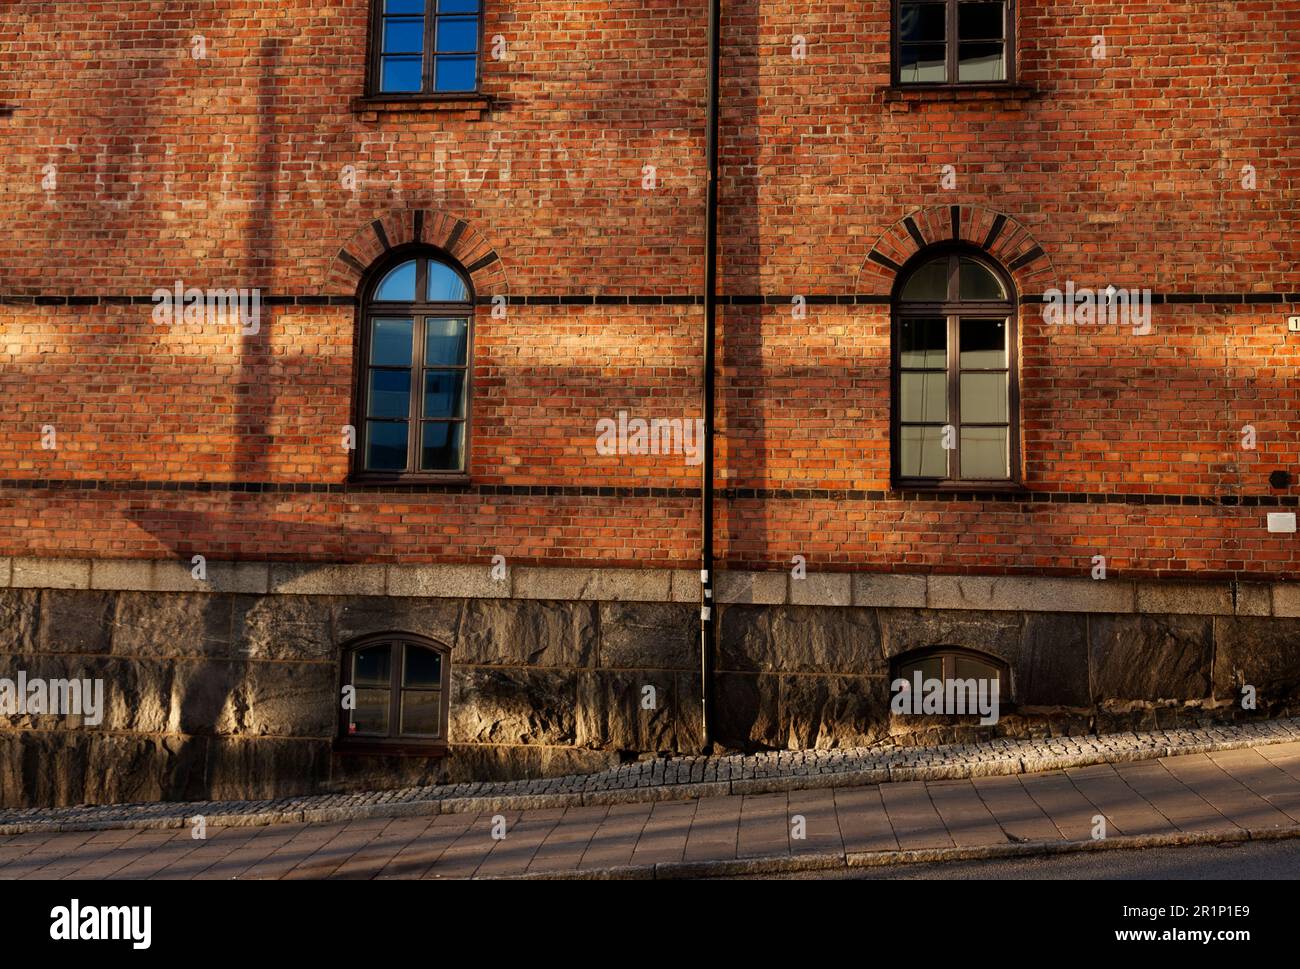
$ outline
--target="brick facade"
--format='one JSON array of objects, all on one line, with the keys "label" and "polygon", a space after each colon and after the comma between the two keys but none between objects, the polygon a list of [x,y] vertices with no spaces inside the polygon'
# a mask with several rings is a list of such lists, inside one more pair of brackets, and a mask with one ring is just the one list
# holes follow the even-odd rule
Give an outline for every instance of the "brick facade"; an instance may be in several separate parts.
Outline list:
[{"label": "brick facade", "polygon": [[[15,511],[0,533],[0,550],[17,553],[383,560],[480,561],[489,551],[524,561],[691,564],[697,543],[689,497],[483,495],[485,485],[695,489],[699,475],[677,461],[595,454],[594,424],[619,410],[672,417],[697,415],[702,183],[702,4],[619,6],[597,17],[545,3],[488,2],[484,35],[505,37],[508,60],[484,59],[485,110],[365,113],[361,95],[366,26],[364,2],[300,5],[243,2],[219,5],[14,5],[5,16],[4,230],[0,237],[5,333],[3,470]],[[1295,541],[1265,533],[1260,513],[1218,499],[1278,499],[1267,474],[1296,465],[1296,348],[1283,319],[1300,285],[1297,234],[1294,4],[1019,3],[1020,89],[957,98],[888,89],[888,3],[821,10],[794,3],[728,4],[724,26],[722,235],[725,295],[767,299],[769,307],[728,306],[723,315],[719,468],[724,485],[779,493],[722,505],[724,562],[777,568],[795,554],[838,568],[1080,572],[1095,553],[1131,574],[1283,575],[1295,566]],[[928,242],[949,238],[956,204],[960,237],[982,243],[998,215],[1006,222],[989,250],[1008,264],[1036,248],[1043,255],[1015,272],[1022,298],[1069,279],[1222,299],[1156,305],[1151,336],[1134,338],[1116,328],[1050,328],[1027,306],[1021,318],[1025,482],[1031,491],[1125,497],[1119,504],[929,503],[837,493],[888,491],[888,308],[872,302],[827,305],[814,297],[888,297],[894,274],[871,254],[902,262],[916,247],[903,218]],[[351,419],[356,276],[385,246],[413,236],[418,211],[425,241],[442,242],[461,224],[452,254],[471,267],[478,297],[509,296],[504,319],[479,311],[471,489],[422,495],[148,494],[130,482],[343,485],[349,465],[338,436]],[[195,286],[256,286],[296,304],[270,307],[261,333],[151,323],[148,306],[109,299],[145,296],[177,279]],[[542,298],[667,297],[671,305],[537,305]],[[1177,509],[1142,504],[1146,495],[1179,496]],[[1257,428],[1258,449],[1241,451],[1242,425]],[[58,429],[58,450],[39,447],[45,423]],[[794,489],[832,489],[820,500],[779,495]],[[1242,189],[1238,168],[1255,166],[1256,189]],[[789,309],[795,295],[814,298],[802,319]],[[793,35],[808,39],[806,59],[791,57]],[[1106,36],[1107,57],[1090,56],[1096,34]],[[656,188],[643,189],[643,165],[656,167]]]},{"label": "brick facade", "polygon": [[[405,564],[431,563],[692,570],[700,558],[700,471],[677,456],[599,455],[596,423],[619,414],[694,420],[700,413],[705,174],[705,2],[648,0],[592,7],[537,0],[484,0],[483,38],[504,40],[505,58],[482,58],[482,98],[396,108],[364,100],[367,1],[230,0],[222,3],[9,3],[0,19],[0,556],[59,559]],[[1300,493],[1268,479],[1300,465],[1300,339],[1285,319],[1300,312],[1300,89],[1300,8],[1291,0],[1017,2],[1018,83],[1009,90],[942,92],[890,88],[890,3],[723,2],[716,552],[719,568],[787,571],[797,554],[816,572],[1087,577],[1101,554],[1113,578],[1288,583],[1300,562],[1296,535],[1268,533],[1266,513],[1297,509]],[[997,259],[1017,285],[1023,493],[952,496],[898,492],[890,478],[890,301],[899,268],[923,246],[956,239]],[[436,245],[468,271],[476,296],[469,480],[455,485],[363,486],[350,481],[342,430],[353,423],[359,292],[366,268],[394,245]],[[1152,331],[1045,324],[1038,301],[1066,281],[1152,290]],[[259,331],[245,335],[236,323],[155,323],[151,295],[180,281],[188,288],[260,287],[265,302]]]}]

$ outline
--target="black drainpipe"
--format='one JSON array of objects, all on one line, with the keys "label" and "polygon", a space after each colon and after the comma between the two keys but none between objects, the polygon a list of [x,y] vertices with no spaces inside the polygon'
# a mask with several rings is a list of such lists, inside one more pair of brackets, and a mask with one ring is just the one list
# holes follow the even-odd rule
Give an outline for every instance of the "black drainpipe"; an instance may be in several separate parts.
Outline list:
[{"label": "black drainpipe", "polygon": [[720,0],[709,0],[707,112],[707,164],[704,309],[705,319],[702,405],[704,434],[701,482],[702,528],[701,573],[701,652],[702,742],[705,752],[710,752],[713,743],[714,707],[713,678],[717,616],[714,599],[714,548],[713,543],[715,368],[718,224],[718,176],[720,41]]}]

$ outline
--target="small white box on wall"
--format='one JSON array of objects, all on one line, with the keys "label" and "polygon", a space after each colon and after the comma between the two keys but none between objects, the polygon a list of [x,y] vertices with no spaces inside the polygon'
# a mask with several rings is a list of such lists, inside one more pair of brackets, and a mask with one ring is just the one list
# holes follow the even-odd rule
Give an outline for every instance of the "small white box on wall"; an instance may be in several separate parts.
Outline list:
[{"label": "small white box on wall", "polygon": [[1295,533],[1297,529],[1297,513],[1268,513],[1268,532],[1273,533]]}]

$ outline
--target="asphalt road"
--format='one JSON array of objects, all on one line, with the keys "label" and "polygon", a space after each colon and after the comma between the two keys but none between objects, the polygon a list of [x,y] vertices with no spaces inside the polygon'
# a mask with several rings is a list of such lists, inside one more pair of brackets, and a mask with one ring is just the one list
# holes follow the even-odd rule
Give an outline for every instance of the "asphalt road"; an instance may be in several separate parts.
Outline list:
[{"label": "asphalt road", "polygon": [[756,880],[764,877],[785,880],[971,880],[994,879],[1019,880],[1293,880],[1300,878],[1300,838],[1274,841],[1140,850],[1109,850],[1027,858],[894,866],[886,868],[823,871],[774,876],[750,876]]}]

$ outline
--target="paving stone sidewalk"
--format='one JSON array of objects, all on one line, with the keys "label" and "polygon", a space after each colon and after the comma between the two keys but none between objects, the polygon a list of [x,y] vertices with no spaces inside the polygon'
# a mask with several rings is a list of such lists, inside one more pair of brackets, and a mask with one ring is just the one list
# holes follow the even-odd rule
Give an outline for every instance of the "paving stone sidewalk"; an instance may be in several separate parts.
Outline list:
[{"label": "paving stone sidewalk", "polygon": [[604,772],[528,781],[460,784],[347,794],[220,802],[181,802],[0,810],[0,836],[53,831],[188,827],[193,817],[202,816],[209,826],[222,827],[542,809],[685,800],[712,797],[1041,772],[1094,765],[1145,761],[1178,753],[1207,753],[1300,740],[1300,717],[1205,728],[1023,740],[1002,739],[963,745],[768,752],[753,755],[703,756],[642,761]]},{"label": "paving stone sidewalk", "polygon": [[0,837],[0,879],[312,879],[665,878],[699,877],[1179,844],[1197,844],[1300,836],[1300,741],[1045,772],[651,802],[544,809],[207,829],[206,839],[195,839],[189,829],[43,832]]}]

